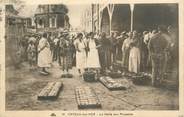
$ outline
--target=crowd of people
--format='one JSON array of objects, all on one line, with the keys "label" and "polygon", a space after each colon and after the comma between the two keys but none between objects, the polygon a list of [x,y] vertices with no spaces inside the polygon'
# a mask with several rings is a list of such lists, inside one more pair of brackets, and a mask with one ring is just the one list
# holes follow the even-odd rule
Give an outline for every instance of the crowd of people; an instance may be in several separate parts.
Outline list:
[{"label": "crowd of people", "polygon": [[76,34],[70,34],[70,32],[44,33],[40,36],[34,34],[26,37],[28,41],[23,43],[25,50],[27,59],[29,62],[31,70],[37,66],[41,68],[41,73],[46,74],[50,74],[46,68],[51,67],[53,61],[57,61],[61,67],[64,73],[68,72],[73,66],[77,67],[79,74],[84,73],[85,69],[93,69],[103,74],[107,70],[111,69],[114,62],[120,61],[125,72],[131,72],[135,73],[144,72],[152,72],[152,84],[160,83],[162,82],[164,73],[169,70],[177,69],[178,57],[178,35],[175,27],[170,26],[166,28],[165,26],[159,26],[158,28],[151,31],[138,32],[138,31],[127,32],[125,31],[121,32],[114,31],[108,36],[105,32],[99,33],[92,32],[88,33],[84,32],[80,32]]}]

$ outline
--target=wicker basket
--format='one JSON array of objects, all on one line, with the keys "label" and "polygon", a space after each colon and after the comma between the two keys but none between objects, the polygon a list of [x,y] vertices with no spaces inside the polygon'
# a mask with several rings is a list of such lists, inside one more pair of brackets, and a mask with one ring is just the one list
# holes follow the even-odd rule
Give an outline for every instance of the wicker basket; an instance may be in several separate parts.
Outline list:
[{"label": "wicker basket", "polygon": [[96,81],[95,77],[96,79],[96,73],[92,71],[85,71],[83,74],[84,81],[89,82],[95,82]]}]

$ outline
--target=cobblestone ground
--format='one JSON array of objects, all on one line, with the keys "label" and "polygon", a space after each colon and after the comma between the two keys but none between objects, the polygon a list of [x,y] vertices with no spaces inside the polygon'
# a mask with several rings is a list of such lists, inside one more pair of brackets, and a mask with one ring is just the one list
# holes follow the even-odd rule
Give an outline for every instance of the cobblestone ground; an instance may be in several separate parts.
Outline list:
[{"label": "cobblestone ground", "polygon": [[[29,71],[27,64],[22,65],[21,70],[16,70],[12,68],[7,68],[6,71],[6,110],[78,110],[77,104],[75,99],[75,95],[74,91],[76,86],[83,86],[81,85],[88,86],[94,88],[101,102],[102,106],[101,110],[178,110],[179,106],[178,92],[176,91],[163,88],[156,88],[149,86],[139,86],[135,85],[130,82],[130,87],[128,90],[114,91],[110,91],[99,82],[89,83],[85,82],[82,78],[79,77],[75,68],[72,69],[71,73],[74,74],[74,78],[60,78],[62,72],[58,65],[54,62],[54,66],[50,69],[51,75],[47,76],[41,76],[38,72],[38,70],[34,71]],[[49,81],[63,81],[64,85],[63,89],[60,93],[59,98],[55,101],[41,101],[37,100],[37,95],[40,91]],[[121,81],[125,79],[115,79]]]}]

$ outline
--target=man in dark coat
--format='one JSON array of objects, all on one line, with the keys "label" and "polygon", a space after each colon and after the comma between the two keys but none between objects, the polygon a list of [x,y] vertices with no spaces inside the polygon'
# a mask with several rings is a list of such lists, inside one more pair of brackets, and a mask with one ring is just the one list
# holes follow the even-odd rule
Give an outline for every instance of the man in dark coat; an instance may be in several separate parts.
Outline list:
[{"label": "man in dark coat", "polygon": [[115,32],[111,34],[111,43],[112,47],[111,48],[112,62],[116,62],[116,58],[117,46],[117,32]]},{"label": "man in dark coat", "polygon": [[116,56],[117,60],[122,61],[123,52],[122,51],[122,46],[125,39],[127,38],[126,31],[124,31],[120,34],[121,35],[117,37],[117,54],[116,52],[117,58]]},{"label": "man in dark coat", "polygon": [[166,62],[165,61],[167,60],[166,56],[168,44],[169,36],[167,35],[167,31],[164,26],[160,26],[158,29],[159,31],[160,32],[156,34],[152,37],[151,38],[148,44],[149,52],[151,56],[152,62],[152,85],[155,86],[160,85],[162,83],[164,74],[165,72],[165,66]]},{"label": "man in dark coat", "polygon": [[111,64],[111,50],[110,52],[111,48],[111,43],[110,38],[109,40],[106,36],[106,33],[103,32],[101,35],[100,43],[101,47],[99,48],[100,50],[99,51],[100,63],[102,67],[102,71],[104,72],[106,70],[110,68]]}]

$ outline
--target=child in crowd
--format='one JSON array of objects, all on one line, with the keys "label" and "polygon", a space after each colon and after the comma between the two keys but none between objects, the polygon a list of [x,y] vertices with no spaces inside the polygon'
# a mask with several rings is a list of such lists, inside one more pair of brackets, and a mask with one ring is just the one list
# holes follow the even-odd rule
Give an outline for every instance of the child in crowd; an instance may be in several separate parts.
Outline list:
[{"label": "child in crowd", "polygon": [[30,41],[27,49],[28,59],[30,66],[30,70],[36,69],[33,67],[35,67],[36,61],[36,48],[33,41]]}]

